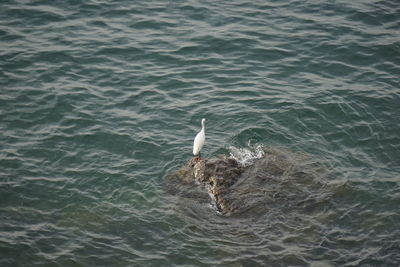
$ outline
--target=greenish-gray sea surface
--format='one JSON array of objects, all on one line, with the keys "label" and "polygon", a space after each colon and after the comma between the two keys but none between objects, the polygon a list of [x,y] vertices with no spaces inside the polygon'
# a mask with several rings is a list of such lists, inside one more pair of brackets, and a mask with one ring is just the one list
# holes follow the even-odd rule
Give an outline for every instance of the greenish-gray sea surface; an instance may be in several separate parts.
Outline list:
[{"label": "greenish-gray sea surface", "polygon": [[[398,0],[314,1],[200,1],[2,0],[0,8],[0,266],[400,266],[400,5]],[[267,207],[261,216],[223,216],[215,211],[210,204],[168,193],[165,189],[165,177],[191,158],[192,143],[202,117],[207,118],[207,140],[202,152],[203,157],[252,151],[259,147],[280,149],[306,155],[325,168],[324,176],[330,191],[311,195],[290,209]]]}]

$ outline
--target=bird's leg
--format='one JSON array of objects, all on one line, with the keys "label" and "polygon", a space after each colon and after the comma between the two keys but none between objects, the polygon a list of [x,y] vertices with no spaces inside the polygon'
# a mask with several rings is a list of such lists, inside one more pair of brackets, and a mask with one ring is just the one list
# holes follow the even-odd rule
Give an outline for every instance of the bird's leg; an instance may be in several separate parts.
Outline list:
[{"label": "bird's leg", "polygon": [[194,160],[199,161],[197,160],[201,160],[201,155],[199,151],[198,157],[197,155],[194,159]]}]

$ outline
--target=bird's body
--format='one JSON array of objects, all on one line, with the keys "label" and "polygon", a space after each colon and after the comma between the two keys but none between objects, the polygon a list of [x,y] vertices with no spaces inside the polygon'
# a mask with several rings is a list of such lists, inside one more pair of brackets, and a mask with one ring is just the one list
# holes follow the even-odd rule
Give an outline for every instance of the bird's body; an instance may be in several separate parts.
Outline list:
[{"label": "bird's body", "polygon": [[201,121],[202,127],[201,131],[197,134],[194,140],[193,147],[193,155],[195,155],[195,156],[199,154],[205,142],[205,123],[206,119],[203,118]]}]

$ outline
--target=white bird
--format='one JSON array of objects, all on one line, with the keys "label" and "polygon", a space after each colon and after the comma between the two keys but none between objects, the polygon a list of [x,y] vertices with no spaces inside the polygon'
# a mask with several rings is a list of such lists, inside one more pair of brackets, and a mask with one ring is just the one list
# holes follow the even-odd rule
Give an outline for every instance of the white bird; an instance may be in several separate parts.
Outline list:
[{"label": "white bird", "polygon": [[194,140],[193,147],[193,155],[195,155],[195,156],[199,154],[205,142],[205,124],[206,120],[204,117],[201,121],[202,127],[201,131],[198,133],[197,134]]}]

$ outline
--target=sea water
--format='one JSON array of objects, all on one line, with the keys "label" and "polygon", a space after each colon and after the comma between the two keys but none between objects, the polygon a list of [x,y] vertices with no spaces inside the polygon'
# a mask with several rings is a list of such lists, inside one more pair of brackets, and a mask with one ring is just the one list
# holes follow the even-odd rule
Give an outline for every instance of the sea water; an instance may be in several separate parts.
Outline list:
[{"label": "sea water", "polygon": [[[84,1],[6,0],[1,3],[0,20],[0,266],[398,266],[400,262],[400,36],[400,7],[397,1],[241,1],[106,1],[96,0]],[[203,117],[207,118],[206,143],[201,152],[204,157],[233,154],[243,159],[256,155],[258,146],[306,154],[326,169],[326,183],[335,188],[328,200],[319,195],[309,195],[313,205],[285,210],[266,208],[265,215],[257,218],[238,218],[221,216],[206,203],[193,199],[188,201],[165,191],[164,178],[191,158],[192,144]]]}]

